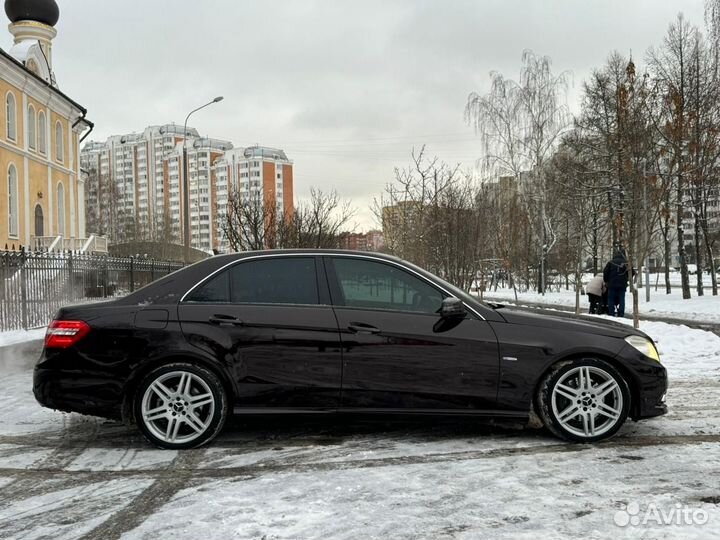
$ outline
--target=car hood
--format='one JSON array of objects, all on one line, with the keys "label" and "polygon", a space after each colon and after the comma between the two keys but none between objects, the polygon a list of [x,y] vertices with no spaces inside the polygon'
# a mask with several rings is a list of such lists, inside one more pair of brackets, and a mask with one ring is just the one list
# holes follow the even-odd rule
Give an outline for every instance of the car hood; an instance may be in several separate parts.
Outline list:
[{"label": "car hood", "polygon": [[642,332],[635,329],[630,325],[604,319],[548,310],[526,310],[502,307],[496,310],[508,323],[556,329],[614,337],[624,338],[630,335],[638,335],[648,337]]}]

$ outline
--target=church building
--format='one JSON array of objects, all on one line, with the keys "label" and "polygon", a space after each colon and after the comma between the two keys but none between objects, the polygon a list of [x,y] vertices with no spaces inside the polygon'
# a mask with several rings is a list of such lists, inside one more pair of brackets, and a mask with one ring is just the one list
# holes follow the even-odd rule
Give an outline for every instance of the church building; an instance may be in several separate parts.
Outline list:
[{"label": "church building", "polygon": [[13,38],[13,45],[7,50],[0,48],[0,192],[0,249],[17,249],[21,246],[31,249],[67,249],[89,251],[105,251],[95,237],[86,233],[84,181],[81,175],[79,145],[94,127],[86,117],[87,110],[60,90],[54,74],[52,42],[57,33],[55,26],[59,19],[59,8],[54,0],[5,0],[5,11],[10,23],[8,28]]}]

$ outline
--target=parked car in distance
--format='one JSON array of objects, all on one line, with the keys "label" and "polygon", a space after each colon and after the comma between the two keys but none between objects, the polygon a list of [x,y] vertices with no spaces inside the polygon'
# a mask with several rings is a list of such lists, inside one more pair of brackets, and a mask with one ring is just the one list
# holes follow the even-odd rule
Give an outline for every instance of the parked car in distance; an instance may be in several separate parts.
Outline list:
[{"label": "parked car in distance", "polygon": [[599,441],[615,434],[629,416],[635,420],[664,414],[667,377],[651,338],[624,324],[538,311],[530,312],[484,303],[416,266],[396,258],[378,254],[328,250],[282,250],[217,256],[177,271],[119,300],[60,309],[47,332],[44,350],[34,372],[34,392],[38,402],[47,407],[134,422],[151,442],[163,448],[180,449],[200,446],[216,437],[230,414],[361,413],[447,415],[473,415],[542,424],[560,438],[581,442]]}]

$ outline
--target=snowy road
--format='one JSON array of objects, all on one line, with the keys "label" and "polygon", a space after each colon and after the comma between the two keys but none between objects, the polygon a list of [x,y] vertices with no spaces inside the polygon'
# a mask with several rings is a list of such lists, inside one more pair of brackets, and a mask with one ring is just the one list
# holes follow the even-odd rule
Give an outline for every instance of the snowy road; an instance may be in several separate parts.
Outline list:
[{"label": "snowy road", "polygon": [[[148,446],[135,430],[113,422],[41,409],[31,397],[31,371],[19,368],[4,376],[0,415],[0,538],[36,539],[43,538],[151,539],[174,538],[524,538],[553,537],[622,538],[651,537],[720,538],[720,340],[715,335],[655,327],[664,333],[666,362],[672,377],[668,416],[639,423],[629,423],[613,440],[593,446],[565,444],[540,431],[480,426],[473,422],[425,420],[409,423],[328,420],[262,419],[233,423],[210,447],[186,452],[161,451]],[[666,513],[686,507],[704,513],[707,523],[665,525],[651,519],[647,525],[624,524],[637,503],[641,520],[651,507]],[[675,346],[705,339],[704,346],[694,355]]]}]

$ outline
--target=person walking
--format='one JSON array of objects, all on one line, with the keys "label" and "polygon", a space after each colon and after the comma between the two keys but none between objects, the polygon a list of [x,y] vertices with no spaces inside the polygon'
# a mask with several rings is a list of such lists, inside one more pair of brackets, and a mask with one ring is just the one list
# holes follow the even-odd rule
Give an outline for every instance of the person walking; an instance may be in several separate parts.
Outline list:
[{"label": "person walking", "polygon": [[602,314],[602,301],[605,290],[605,286],[603,274],[599,273],[593,277],[587,285],[586,290],[590,304],[589,311],[590,314]]},{"label": "person walking", "polygon": [[627,259],[623,250],[619,248],[616,252],[614,257],[606,265],[603,272],[603,277],[607,287],[608,293],[608,314],[612,316],[624,317],[625,307],[625,295],[629,280],[629,272]]}]

